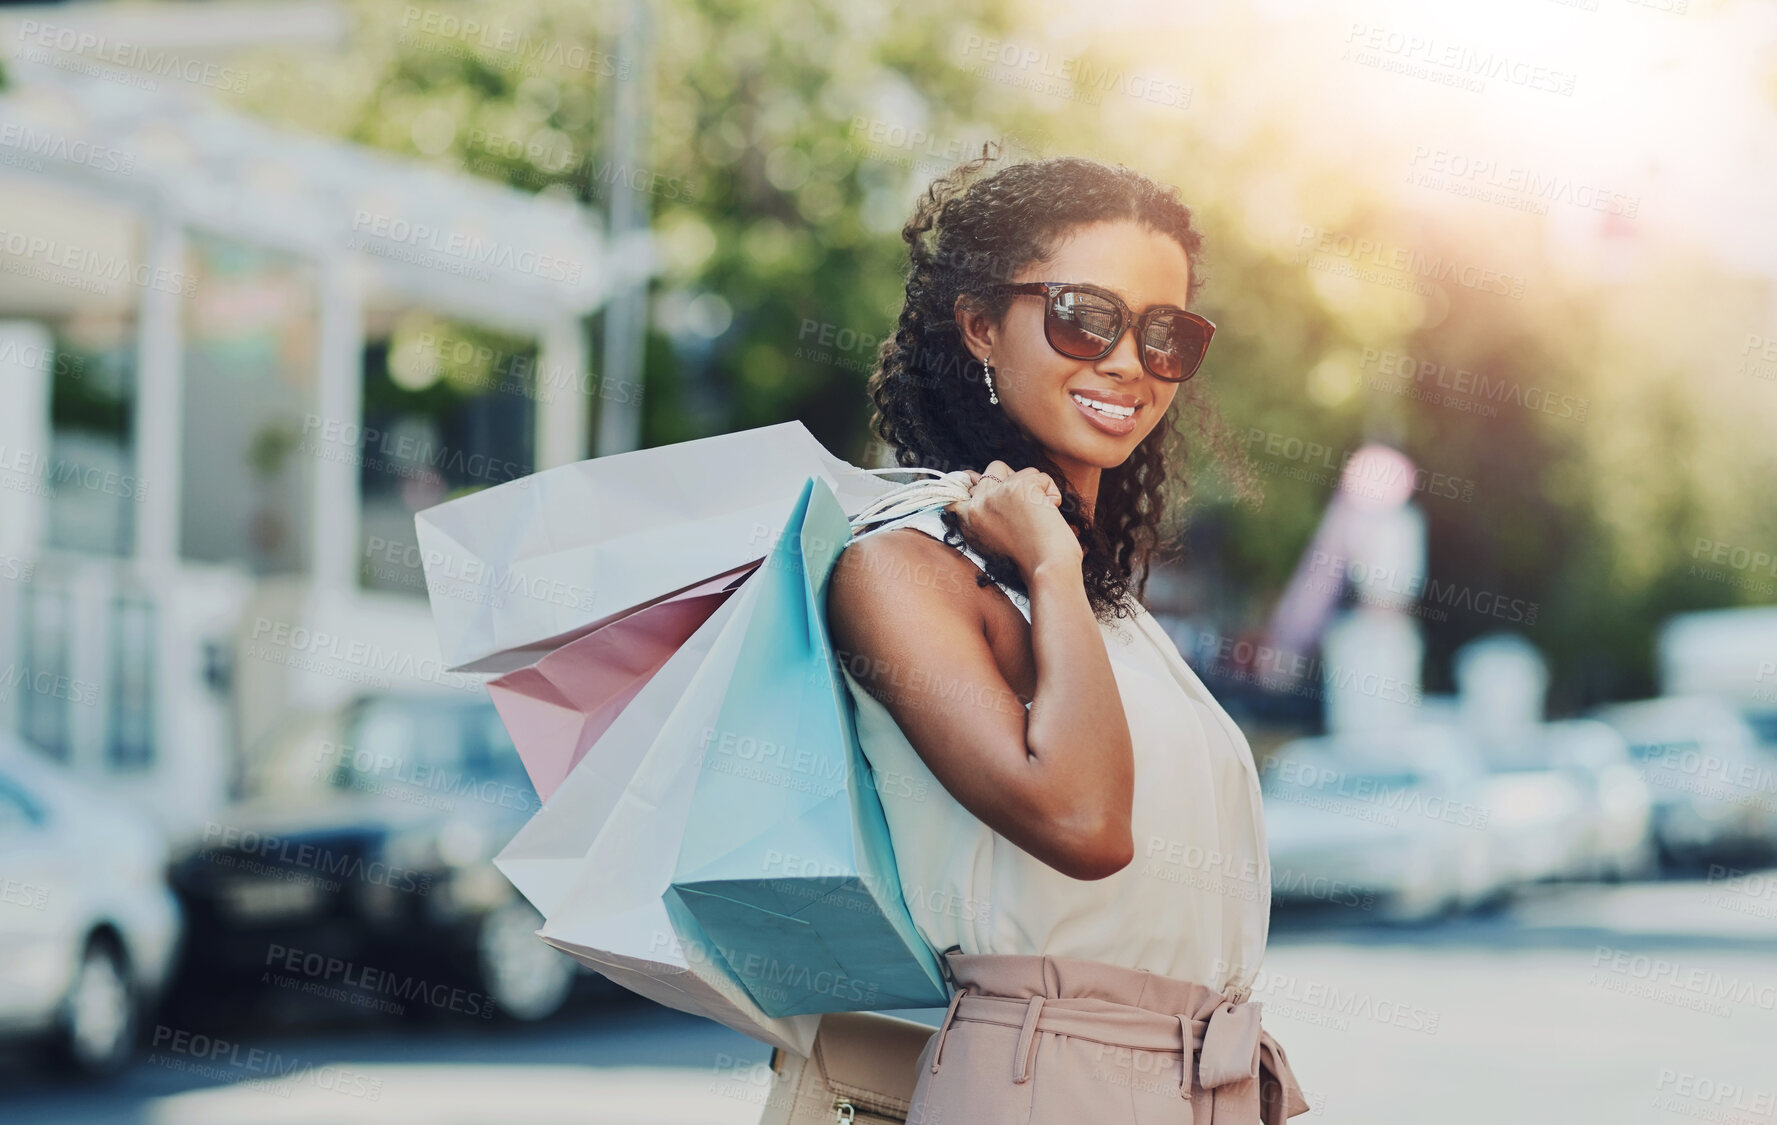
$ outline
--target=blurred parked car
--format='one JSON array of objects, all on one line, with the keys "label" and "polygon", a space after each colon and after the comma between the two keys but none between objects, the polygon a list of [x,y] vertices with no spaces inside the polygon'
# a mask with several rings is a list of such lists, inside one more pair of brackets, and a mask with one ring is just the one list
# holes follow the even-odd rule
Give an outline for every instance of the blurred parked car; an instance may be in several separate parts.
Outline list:
[{"label": "blurred parked car", "polygon": [[1473,747],[1486,771],[1483,800],[1491,812],[1490,823],[1508,879],[1519,884],[1586,875],[1592,868],[1593,840],[1598,827],[1591,798],[1600,780],[1573,760],[1572,735],[1561,725],[1536,722],[1483,731],[1464,725],[1457,713],[1448,721],[1469,746]]},{"label": "blurred parked car", "polygon": [[1427,721],[1450,727],[1475,749],[1489,773],[1486,802],[1497,813],[1494,822],[1511,880],[1518,883],[1563,878],[1626,878],[1649,874],[1658,861],[1652,839],[1652,797],[1621,736],[1604,724],[1589,719],[1497,725],[1488,731],[1477,730],[1466,721],[1456,696],[1425,696]]},{"label": "blurred parked car", "polygon": [[1759,750],[1755,733],[1735,707],[1720,699],[1704,696],[1671,696],[1603,706],[1593,713],[1624,736],[1639,769],[1653,794],[1656,839],[1662,856],[1670,862],[1688,864],[1724,855],[1768,854],[1777,836],[1777,760]]},{"label": "blurred parked car", "polygon": [[1366,895],[1376,898],[1382,916],[1398,920],[1416,920],[1479,904],[1498,892],[1504,883],[1484,795],[1484,773],[1470,748],[1448,727],[1427,725],[1297,740],[1285,744],[1267,761],[1262,780],[1275,901],[1327,901],[1356,906]]},{"label": "blurred parked car", "polygon": [[1565,874],[1580,878],[1617,880],[1645,877],[1654,873],[1658,862],[1654,833],[1652,793],[1621,734],[1608,725],[1589,718],[1543,723],[1538,738],[1540,753],[1551,765],[1573,777],[1584,797],[1582,844],[1577,862]]},{"label": "blurred parked car", "polygon": [[1578,874],[1586,865],[1591,824],[1584,787],[1572,771],[1557,768],[1547,761],[1517,760],[1489,763],[1481,784],[1481,803],[1489,810],[1488,829],[1496,844],[1496,853],[1508,880],[1514,884],[1528,884]]},{"label": "blurred parked car", "polygon": [[1662,623],[1656,641],[1656,657],[1662,696],[1717,696],[1736,708],[1754,730],[1762,749],[1769,754],[1777,754],[1777,605],[1735,607],[1677,614]]},{"label": "blurred parked car", "polygon": [[65,769],[6,734],[0,733],[0,1035],[47,1046],[55,1060],[88,1075],[108,1074],[124,1066],[132,1054],[143,1019],[157,1001],[174,960],[181,930],[180,911],[166,880],[168,844],[152,822],[120,802],[87,789]]},{"label": "blurred parked car", "polygon": [[[207,828],[203,842],[174,868],[174,885],[187,904],[194,935],[184,979],[218,986],[271,973],[285,987],[374,993],[422,1016],[433,1010],[530,1021],[546,1018],[564,1005],[579,971],[575,963],[534,936],[543,920],[490,862],[538,807],[538,798],[491,702],[420,696],[369,696],[289,732],[282,743],[247,773],[248,796]],[[442,980],[465,992],[437,992],[431,985]]]}]

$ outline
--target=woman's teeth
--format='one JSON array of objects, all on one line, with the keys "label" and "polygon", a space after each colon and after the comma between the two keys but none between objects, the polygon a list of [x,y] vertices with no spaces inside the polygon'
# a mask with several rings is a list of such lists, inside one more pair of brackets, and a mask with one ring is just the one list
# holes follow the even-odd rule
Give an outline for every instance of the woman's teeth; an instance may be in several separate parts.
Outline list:
[{"label": "woman's teeth", "polygon": [[1074,393],[1071,398],[1083,405],[1111,417],[1120,418],[1130,418],[1135,412],[1136,407],[1128,407],[1118,406],[1085,397]]}]

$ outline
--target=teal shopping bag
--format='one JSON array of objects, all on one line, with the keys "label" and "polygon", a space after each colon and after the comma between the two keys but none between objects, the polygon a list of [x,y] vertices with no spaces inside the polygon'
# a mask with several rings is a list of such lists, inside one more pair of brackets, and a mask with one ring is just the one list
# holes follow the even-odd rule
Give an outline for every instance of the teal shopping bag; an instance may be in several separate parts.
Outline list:
[{"label": "teal shopping bag", "polygon": [[758,600],[714,726],[702,731],[703,756],[671,886],[663,897],[670,916],[685,929],[699,928],[762,1010],[774,1017],[816,1012],[945,1006],[949,993],[936,957],[918,933],[902,898],[885,816],[856,736],[852,700],[843,682],[825,622],[826,590],[834,564],[851,535],[848,520],[828,485],[811,476],[773,548],[751,581],[759,583]]}]

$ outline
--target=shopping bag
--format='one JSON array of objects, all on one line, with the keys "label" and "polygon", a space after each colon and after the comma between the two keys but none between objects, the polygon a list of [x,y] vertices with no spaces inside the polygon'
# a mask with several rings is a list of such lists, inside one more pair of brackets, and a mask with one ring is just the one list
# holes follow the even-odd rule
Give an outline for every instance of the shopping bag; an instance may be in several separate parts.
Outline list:
[{"label": "shopping bag", "polygon": [[739,657],[746,626],[757,600],[756,571],[661,671],[534,819],[554,813],[574,815],[576,797],[609,739],[619,736],[633,709],[668,675],[678,675],[677,663],[694,662],[673,707],[652,738],[636,769],[612,802],[589,847],[570,866],[573,875],[558,889],[531,898],[546,915],[541,939],[626,988],[678,1010],[705,1016],[760,1040],[806,1056],[810,1052],[818,1016],[771,1017],[760,1009],[693,921],[681,933],[669,915],[662,897],[670,884],[679,839],[685,833],[702,753],[701,732],[713,724]]},{"label": "shopping bag", "polygon": [[596,838],[659,740],[675,711],[691,705],[686,694],[742,603],[738,600],[745,583],[723,599],[641,687],[561,782],[492,862],[546,918],[552,915],[581,869]]},{"label": "shopping bag", "polygon": [[825,595],[833,566],[851,534],[845,512],[825,482],[810,477],[765,563],[748,580],[755,602],[714,722],[700,734],[704,749],[666,903],[682,933],[696,923],[763,1011],[773,1016],[836,1011],[942,1006],[949,995],[936,957],[917,932],[902,896],[885,817],[855,733],[852,701],[842,681],[826,626]]},{"label": "shopping bag", "polygon": [[762,558],[810,474],[830,485],[846,511],[859,511],[890,487],[889,482],[833,456],[797,421],[578,462],[493,486],[421,511],[414,521],[442,658],[450,670],[501,673],[522,667],[583,633],[654,601]]},{"label": "shopping bag", "polygon": [[568,643],[526,667],[495,678],[485,684],[541,800],[546,804],[561,782],[656,673],[730,595],[751,567],[736,578],[724,575],[631,614]]}]

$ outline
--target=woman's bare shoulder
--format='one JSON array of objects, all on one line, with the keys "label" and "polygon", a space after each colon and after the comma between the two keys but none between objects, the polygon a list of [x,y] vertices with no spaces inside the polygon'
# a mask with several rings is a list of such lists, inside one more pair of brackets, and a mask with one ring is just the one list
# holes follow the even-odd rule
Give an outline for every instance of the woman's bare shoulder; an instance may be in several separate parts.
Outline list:
[{"label": "woman's bare shoulder", "polygon": [[917,528],[901,527],[870,534],[846,546],[835,565],[829,597],[831,613],[868,615],[893,609],[906,610],[924,606],[937,608],[952,603],[976,603],[978,590],[974,577],[979,568],[956,548]]}]

